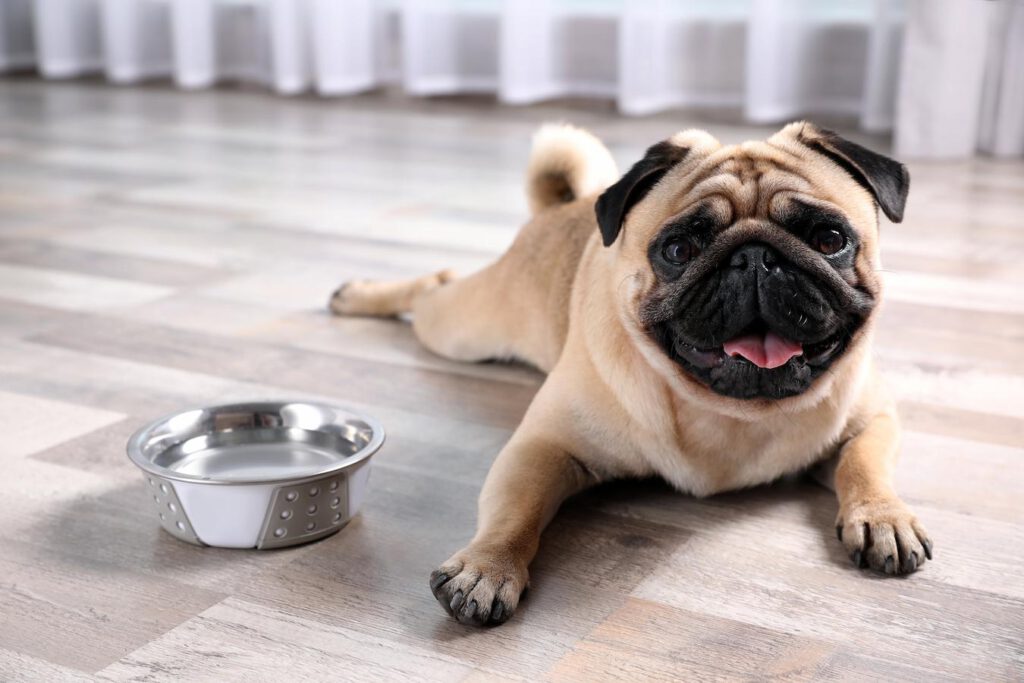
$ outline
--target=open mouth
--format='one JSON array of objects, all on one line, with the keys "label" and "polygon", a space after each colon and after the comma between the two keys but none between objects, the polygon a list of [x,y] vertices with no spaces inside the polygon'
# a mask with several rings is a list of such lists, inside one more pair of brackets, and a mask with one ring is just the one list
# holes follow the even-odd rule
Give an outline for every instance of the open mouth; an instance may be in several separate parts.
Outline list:
[{"label": "open mouth", "polygon": [[758,367],[766,369],[773,369],[784,365],[792,358],[802,355],[804,346],[799,342],[790,340],[770,330],[761,331],[757,330],[741,335],[725,342],[722,348],[723,352],[733,358],[744,358]]},{"label": "open mouth", "polygon": [[805,344],[785,337],[770,329],[763,323],[756,323],[720,346],[709,348],[699,348],[676,339],[673,349],[681,358],[697,368],[708,369],[719,367],[727,360],[751,365],[764,370],[774,370],[792,362],[816,366],[822,366],[832,359],[841,348],[845,333],[841,331],[819,342]]}]

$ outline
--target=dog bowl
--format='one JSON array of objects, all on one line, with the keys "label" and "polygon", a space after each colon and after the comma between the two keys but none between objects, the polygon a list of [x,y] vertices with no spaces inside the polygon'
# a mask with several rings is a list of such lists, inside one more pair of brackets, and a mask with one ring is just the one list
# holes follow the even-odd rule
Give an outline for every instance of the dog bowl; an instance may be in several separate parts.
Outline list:
[{"label": "dog bowl", "polygon": [[384,441],[383,429],[375,420],[335,406],[302,401],[242,403],[186,410],[161,418],[137,431],[127,442],[128,457],[143,471],[149,495],[163,528],[176,537],[192,544],[236,548],[278,548],[316,540],[337,532],[360,508],[367,487],[370,459]]}]

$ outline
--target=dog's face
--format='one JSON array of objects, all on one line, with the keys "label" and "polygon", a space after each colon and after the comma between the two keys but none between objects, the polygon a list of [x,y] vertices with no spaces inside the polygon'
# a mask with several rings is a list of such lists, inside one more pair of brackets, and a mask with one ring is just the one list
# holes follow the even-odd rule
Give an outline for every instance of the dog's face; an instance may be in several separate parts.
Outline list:
[{"label": "dog's face", "polygon": [[605,245],[614,251],[616,277],[631,285],[619,288],[621,309],[646,341],[672,362],[671,370],[698,391],[709,391],[728,399],[773,401],[805,394],[857,345],[880,296],[877,244],[877,208],[894,221],[900,221],[910,180],[904,166],[812,125],[792,124],[766,141],[723,147],[705,132],[687,131],[657,145],[597,202],[598,217]]}]

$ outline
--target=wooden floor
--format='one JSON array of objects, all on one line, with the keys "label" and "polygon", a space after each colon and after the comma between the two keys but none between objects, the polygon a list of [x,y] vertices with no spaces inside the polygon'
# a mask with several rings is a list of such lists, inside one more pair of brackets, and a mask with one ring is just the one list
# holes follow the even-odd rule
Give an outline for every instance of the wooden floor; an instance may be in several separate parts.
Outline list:
[{"label": "wooden floor", "polygon": [[[801,480],[700,501],[676,494],[658,481],[611,485],[570,502],[547,533],[532,575],[534,585],[513,621],[491,630],[470,630],[445,617],[426,586],[430,570],[471,537],[480,482],[542,380],[521,366],[451,364],[419,349],[404,323],[328,317],[324,308],[330,290],[347,278],[407,276],[450,265],[464,271],[481,265],[507,245],[527,212],[520,184],[532,129],[547,118],[589,125],[626,165],[647,145],[695,122],[680,115],[627,121],[600,107],[501,109],[484,102],[404,102],[380,95],[340,101],[283,99],[246,91],[187,94],[163,88],[120,89],[99,84],[0,80],[0,670],[0,680],[541,680],[714,680],[747,679],[1024,680],[1024,163],[990,161],[915,167],[906,224],[883,228],[888,298],[877,352],[898,394],[907,428],[897,486],[926,524],[936,544],[936,559],[910,578],[883,578],[853,568],[833,534],[833,495]],[[371,496],[362,514],[341,533],[318,544],[275,552],[204,550],[171,539],[151,517],[140,477],[124,456],[125,438],[145,420],[183,406],[254,397],[320,397],[365,409],[385,422],[390,440],[374,462]],[[711,127],[726,142],[765,134],[763,129]]]}]

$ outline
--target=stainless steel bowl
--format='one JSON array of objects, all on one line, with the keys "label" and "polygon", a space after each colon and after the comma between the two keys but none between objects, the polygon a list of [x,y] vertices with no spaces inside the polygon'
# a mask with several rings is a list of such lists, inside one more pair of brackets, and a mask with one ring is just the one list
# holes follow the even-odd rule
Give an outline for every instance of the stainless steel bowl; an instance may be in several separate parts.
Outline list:
[{"label": "stainless steel bowl", "polygon": [[374,419],[328,404],[299,401],[242,403],[187,410],[163,417],[137,431],[127,442],[128,457],[143,471],[150,496],[163,528],[179,539],[199,545],[240,548],[277,548],[320,539],[337,531],[361,508],[369,475],[369,459],[383,444],[384,431]]}]

